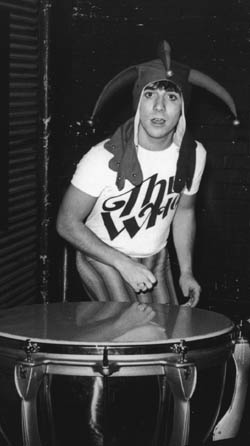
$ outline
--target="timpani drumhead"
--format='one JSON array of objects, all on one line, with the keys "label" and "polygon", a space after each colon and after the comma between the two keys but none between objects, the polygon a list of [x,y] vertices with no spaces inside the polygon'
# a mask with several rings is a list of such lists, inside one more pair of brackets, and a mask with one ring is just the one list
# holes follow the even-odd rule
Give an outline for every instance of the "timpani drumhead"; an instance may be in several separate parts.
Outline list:
[{"label": "timpani drumhead", "polygon": [[122,353],[122,345],[132,347],[131,352],[136,345],[145,345],[145,351],[151,351],[153,345],[173,344],[181,339],[201,345],[202,341],[218,339],[222,336],[231,332],[234,324],[224,315],[210,311],[187,307],[162,304],[154,304],[150,305],[155,312],[153,319],[145,323],[137,317],[133,317],[137,304],[133,304],[113,302],[83,302],[81,303],[59,303],[27,305],[0,311],[0,337],[18,341],[25,341],[29,339],[38,343],[42,350],[50,349],[52,345],[55,351],[59,345],[67,351],[67,346],[75,346],[75,350],[82,351],[81,347],[93,347],[93,353],[96,346],[107,345],[113,347],[119,346]]}]

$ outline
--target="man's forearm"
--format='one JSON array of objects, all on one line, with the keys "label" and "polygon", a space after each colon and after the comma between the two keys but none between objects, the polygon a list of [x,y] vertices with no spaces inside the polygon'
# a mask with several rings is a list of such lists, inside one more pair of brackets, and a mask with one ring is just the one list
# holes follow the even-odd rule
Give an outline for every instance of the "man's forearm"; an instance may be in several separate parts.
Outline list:
[{"label": "man's forearm", "polygon": [[192,265],[193,250],[195,237],[196,228],[195,213],[193,207],[188,209],[182,209],[176,216],[173,223],[173,233],[175,246],[179,263],[180,271],[179,285],[182,291],[183,295],[190,299],[184,304],[189,306],[194,307],[198,304],[201,292],[201,288],[199,284],[193,276]]},{"label": "man's forearm", "polygon": [[103,263],[114,267],[119,269],[119,263],[127,257],[122,253],[111,247],[104,242],[91,231],[86,225],[81,222],[74,222],[73,224],[65,225],[58,224],[57,227],[58,233],[66,240],[76,249],[97,260]]},{"label": "man's forearm", "polygon": [[79,251],[94,259],[114,268],[120,273],[124,280],[130,284],[136,292],[146,291],[147,289],[151,289],[156,281],[155,277],[147,267],[134,259],[105,243],[96,235],[83,223],[93,208],[96,202],[96,198],[85,193],[70,185],[63,198],[57,217],[57,230],[59,234]]},{"label": "man's forearm", "polygon": [[192,263],[194,240],[195,240],[196,226],[195,214],[194,209],[189,209],[176,214],[173,224],[173,238],[179,264],[181,274],[184,273],[192,273]]},{"label": "man's forearm", "polygon": [[78,250],[91,257],[99,261],[116,269],[120,273],[124,280],[130,284],[136,292],[145,291],[152,288],[156,281],[155,277],[149,269],[144,265],[112,247],[111,247],[104,242],[97,236],[85,225],[79,221],[71,223],[70,220],[66,219],[67,223],[60,223],[60,218],[57,227],[58,233]]}]

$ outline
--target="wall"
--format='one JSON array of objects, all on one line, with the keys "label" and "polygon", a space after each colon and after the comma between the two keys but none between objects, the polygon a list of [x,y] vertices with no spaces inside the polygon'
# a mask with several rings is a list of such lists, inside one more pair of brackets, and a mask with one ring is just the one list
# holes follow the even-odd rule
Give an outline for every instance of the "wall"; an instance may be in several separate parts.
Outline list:
[{"label": "wall", "polygon": [[67,17],[63,32],[57,31],[57,41],[61,41],[61,58],[66,68],[64,80],[57,89],[59,119],[64,125],[60,132],[60,148],[56,154],[63,170],[59,180],[59,195],[67,184],[77,161],[93,142],[109,134],[130,112],[130,108],[124,106],[120,111],[117,106],[124,98],[120,97],[104,115],[94,136],[90,136],[87,122],[97,98],[105,84],[118,72],[130,65],[156,57],[157,43],[163,38],[171,42],[173,58],[210,75],[223,84],[232,94],[237,104],[241,121],[240,127],[233,127],[231,114],[220,101],[197,88],[193,92],[192,101],[188,114],[188,122],[194,136],[206,146],[208,155],[206,171],[202,183],[197,206],[198,230],[195,251],[195,271],[202,284],[204,305],[228,308],[235,313],[248,311],[249,305],[250,271],[249,244],[249,192],[250,172],[249,133],[249,100],[250,30],[249,26],[250,6],[248,1],[224,0],[219,1],[181,0],[126,0],[120,1],[112,0],[100,1],[73,0],[71,5],[66,1],[56,6],[63,15],[63,3],[67,6]]}]

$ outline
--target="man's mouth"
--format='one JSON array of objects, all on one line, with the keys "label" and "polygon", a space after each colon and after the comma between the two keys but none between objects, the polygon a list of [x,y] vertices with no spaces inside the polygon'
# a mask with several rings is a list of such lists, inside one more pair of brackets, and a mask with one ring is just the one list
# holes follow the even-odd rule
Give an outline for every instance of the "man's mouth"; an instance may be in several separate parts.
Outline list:
[{"label": "man's mouth", "polygon": [[165,124],[165,119],[159,118],[154,118],[150,120],[152,121],[151,122],[155,125],[161,125]]}]

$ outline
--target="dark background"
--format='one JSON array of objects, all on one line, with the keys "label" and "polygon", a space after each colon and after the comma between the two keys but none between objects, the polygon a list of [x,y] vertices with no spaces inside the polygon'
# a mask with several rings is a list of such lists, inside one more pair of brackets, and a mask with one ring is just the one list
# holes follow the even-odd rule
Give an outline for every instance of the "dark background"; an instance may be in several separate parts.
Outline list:
[{"label": "dark background", "polygon": [[[117,1],[85,1],[81,0],[70,2],[61,0],[54,2],[52,48],[52,59],[55,93],[55,149],[53,156],[55,170],[53,190],[56,210],[62,193],[68,183],[77,162],[93,143],[109,135],[130,113],[130,107],[126,106],[129,91],[122,93],[102,115],[95,134],[91,136],[87,122],[97,98],[105,84],[121,70],[131,65],[155,58],[158,42],[163,39],[170,42],[174,59],[210,75],[230,91],[236,103],[241,124],[238,128],[233,126],[231,113],[220,100],[199,88],[193,87],[191,104],[187,114],[188,124],[195,138],[201,141],[207,149],[207,164],[197,203],[197,215],[198,227],[195,251],[195,273],[202,286],[202,305],[244,315],[249,311],[250,266],[249,249],[249,184],[250,180],[249,125],[249,99],[250,32],[249,28],[250,6],[249,1],[188,1],[135,1],[131,0]],[[70,297],[76,296],[80,292],[73,273],[70,289]],[[173,268],[178,275],[176,261]]]},{"label": "dark background", "polygon": [[[194,88],[188,115],[188,124],[194,136],[203,143],[207,150],[207,163],[197,202],[197,234],[194,271],[202,286],[201,306],[228,314],[234,320],[250,318],[250,236],[250,153],[249,140],[250,90],[250,0],[7,0],[0,0],[0,55],[1,59],[0,82],[1,99],[0,110],[1,146],[0,151],[1,193],[0,252],[0,309],[17,305],[38,302],[59,301],[63,299],[65,252],[69,257],[67,272],[68,282],[66,297],[70,300],[85,299],[74,265],[74,253],[56,233],[55,220],[60,201],[79,159],[96,141],[109,135],[131,112],[127,91],[121,93],[103,115],[93,135],[87,122],[99,94],[108,81],[124,68],[156,57],[156,49],[159,41],[165,39],[170,42],[174,59],[209,74],[226,87],[235,98],[241,125],[234,128],[229,110],[220,100],[198,88]],[[12,420],[19,417],[19,400],[14,388],[12,372],[1,376],[1,399],[1,428],[3,418],[10,423],[10,432],[16,435]],[[249,439],[249,395],[244,421]],[[174,274],[178,276],[177,262],[174,258]],[[11,383],[12,393],[6,383]]]}]

